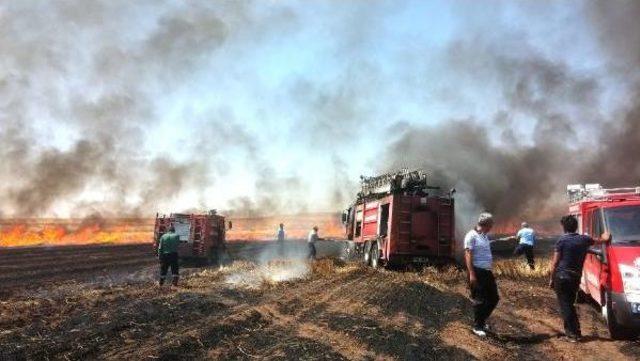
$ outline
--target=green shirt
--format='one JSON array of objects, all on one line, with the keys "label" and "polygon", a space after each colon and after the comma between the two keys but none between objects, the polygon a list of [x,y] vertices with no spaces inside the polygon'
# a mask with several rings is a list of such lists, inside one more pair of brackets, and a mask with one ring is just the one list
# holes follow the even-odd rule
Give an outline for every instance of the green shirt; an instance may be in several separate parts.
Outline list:
[{"label": "green shirt", "polygon": [[178,252],[178,246],[180,242],[180,236],[175,233],[168,232],[161,236],[159,241],[158,254],[167,254],[171,253]]}]

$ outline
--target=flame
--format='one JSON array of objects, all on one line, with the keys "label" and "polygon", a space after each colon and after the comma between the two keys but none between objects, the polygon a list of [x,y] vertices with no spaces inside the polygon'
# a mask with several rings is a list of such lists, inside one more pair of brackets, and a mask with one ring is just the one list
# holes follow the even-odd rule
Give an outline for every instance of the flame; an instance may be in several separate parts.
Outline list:
[{"label": "flame", "polygon": [[[108,244],[144,243],[152,241],[155,218],[148,219],[103,219],[93,223],[78,219],[26,219],[0,220],[0,247],[9,247],[47,245],[55,246],[60,245]],[[335,213],[312,213],[308,214],[246,218],[227,218],[234,223],[233,229],[227,231],[227,241],[242,240],[275,240],[279,223],[284,223],[287,239],[305,239],[313,225],[318,225],[320,237],[331,239],[344,239],[344,230],[340,222],[340,215]]]},{"label": "flame", "polygon": [[149,225],[149,220],[140,220],[139,223],[129,221],[125,224],[119,224],[120,220],[110,220],[105,225],[93,224],[84,224],[67,220],[33,220],[19,221],[15,220],[5,224],[0,224],[0,247],[11,247],[45,245],[75,245],[109,243],[116,243],[121,244],[150,242],[153,234],[153,224]]},{"label": "flame", "polygon": [[[559,223],[554,219],[547,219],[545,220],[537,221],[533,221],[529,222],[530,226],[536,231],[538,235],[543,235],[545,236],[557,234],[559,231]],[[521,223],[517,220],[512,221],[502,222],[495,225],[492,230],[491,233],[498,236],[514,236],[521,229]]]},{"label": "flame", "polygon": [[331,239],[343,239],[345,232],[340,220],[340,214],[332,213],[310,213],[294,215],[275,216],[248,218],[233,218],[229,219],[233,222],[233,228],[227,232],[227,240],[275,240],[280,222],[285,225],[285,231],[287,239],[305,239],[313,226],[319,226],[319,237]]}]

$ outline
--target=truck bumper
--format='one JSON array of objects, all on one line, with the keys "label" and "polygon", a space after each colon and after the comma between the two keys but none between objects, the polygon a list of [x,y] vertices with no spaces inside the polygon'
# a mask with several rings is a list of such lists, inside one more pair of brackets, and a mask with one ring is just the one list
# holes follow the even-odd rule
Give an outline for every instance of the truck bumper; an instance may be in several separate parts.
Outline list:
[{"label": "truck bumper", "polygon": [[612,307],[618,324],[622,326],[640,330],[640,302],[629,302],[624,293],[611,293]]},{"label": "truck bumper", "polygon": [[451,259],[427,254],[392,254],[390,257],[389,262],[393,264],[436,264],[447,263],[451,261]]}]

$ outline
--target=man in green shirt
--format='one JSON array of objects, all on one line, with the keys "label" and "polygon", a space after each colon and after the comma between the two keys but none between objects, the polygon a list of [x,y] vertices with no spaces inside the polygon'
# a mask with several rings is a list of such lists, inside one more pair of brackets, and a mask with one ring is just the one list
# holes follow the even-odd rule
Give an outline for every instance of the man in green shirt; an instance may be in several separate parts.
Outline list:
[{"label": "man in green shirt", "polygon": [[158,254],[160,262],[160,274],[161,272],[159,283],[161,287],[164,283],[169,267],[171,267],[172,277],[172,285],[177,286],[179,277],[178,252],[178,246],[180,242],[180,237],[175,233],[175,229],[172,225],[168,231],[168,232],[162,235],[159,240],[158,250]]}]

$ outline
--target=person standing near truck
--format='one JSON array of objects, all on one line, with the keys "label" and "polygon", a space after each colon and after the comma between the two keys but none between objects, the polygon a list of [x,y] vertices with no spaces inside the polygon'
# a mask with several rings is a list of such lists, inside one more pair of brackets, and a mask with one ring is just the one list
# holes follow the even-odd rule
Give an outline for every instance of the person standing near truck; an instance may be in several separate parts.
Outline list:
[{"label": "person standing near truck", "polygon": [[490,213],[484,212],[479,217],[476,227],[467,233],[464,240],[465,258],[465,262],[468,273],[471,296],[474,314],[474,322],[472,330],[474,334],[480,337],[485,337],[489,328],[486,322],[489,317],[499,302],[499,298],[496,281],[492,272],[492,254],[488,234],[492,228],[494,223],[493,217]]},{"label": "person standing near truck", "polygon": [[608,242],[611,238],[610,234],[604,233],[601,238],[595,240],[589,236],[576,233],[578,228],[578,221],[572,214],[561,218],[561,224],[565,234],[559,238],[556,244],[554,255],[551,266],[551,277],[549,283],[550,288],[554,289],[557,296],[558,301],[566,335],[571,342],[579,342],[581,339],[581,331],[578,316],[574,305],[579,287],[581,276],[586,255],[590,247],[596,243]]},{"label": "person standing near truck", "polygon": [[277,243],[279,255],[281,257],[285,256],[284,255],[284,245],[285,235],[284,224],[280,222],[279,227],[277,234]]},{"label": "person standing near truck", "polygon": [[174,226],[172,225],[167,232],[160,237],[158,248],[158,255],[160,262],[160,276],[159,285],[162,286],[165,281],[168,270],[171,267],[172,279],[172,285],[177,287],[178,283],[179,274],[178,251],[178,247],[180,242],[180,238],[178,234],[176,234]]},{"label": "person standing near truck", "polygon": [[516,237],[518,244],[514,251],[514,256],[520,256],[523,254],[526,256],[527,263],[531,270],[534,270],[535,266],[534,261],[534,255],[533,251],[536,238],[535,232],[526,221],[521,224],[522,227],[517,233]]},{"label": "person standing near truck", "polygon": [[310,232],[308,236],[307,242],[308,244],[308,259],[311,260],[315,260],[316,258],[316,252],[315,243],[320,239],[318,235],[318,230],[319,230],[318,226],[314,226]]}]

